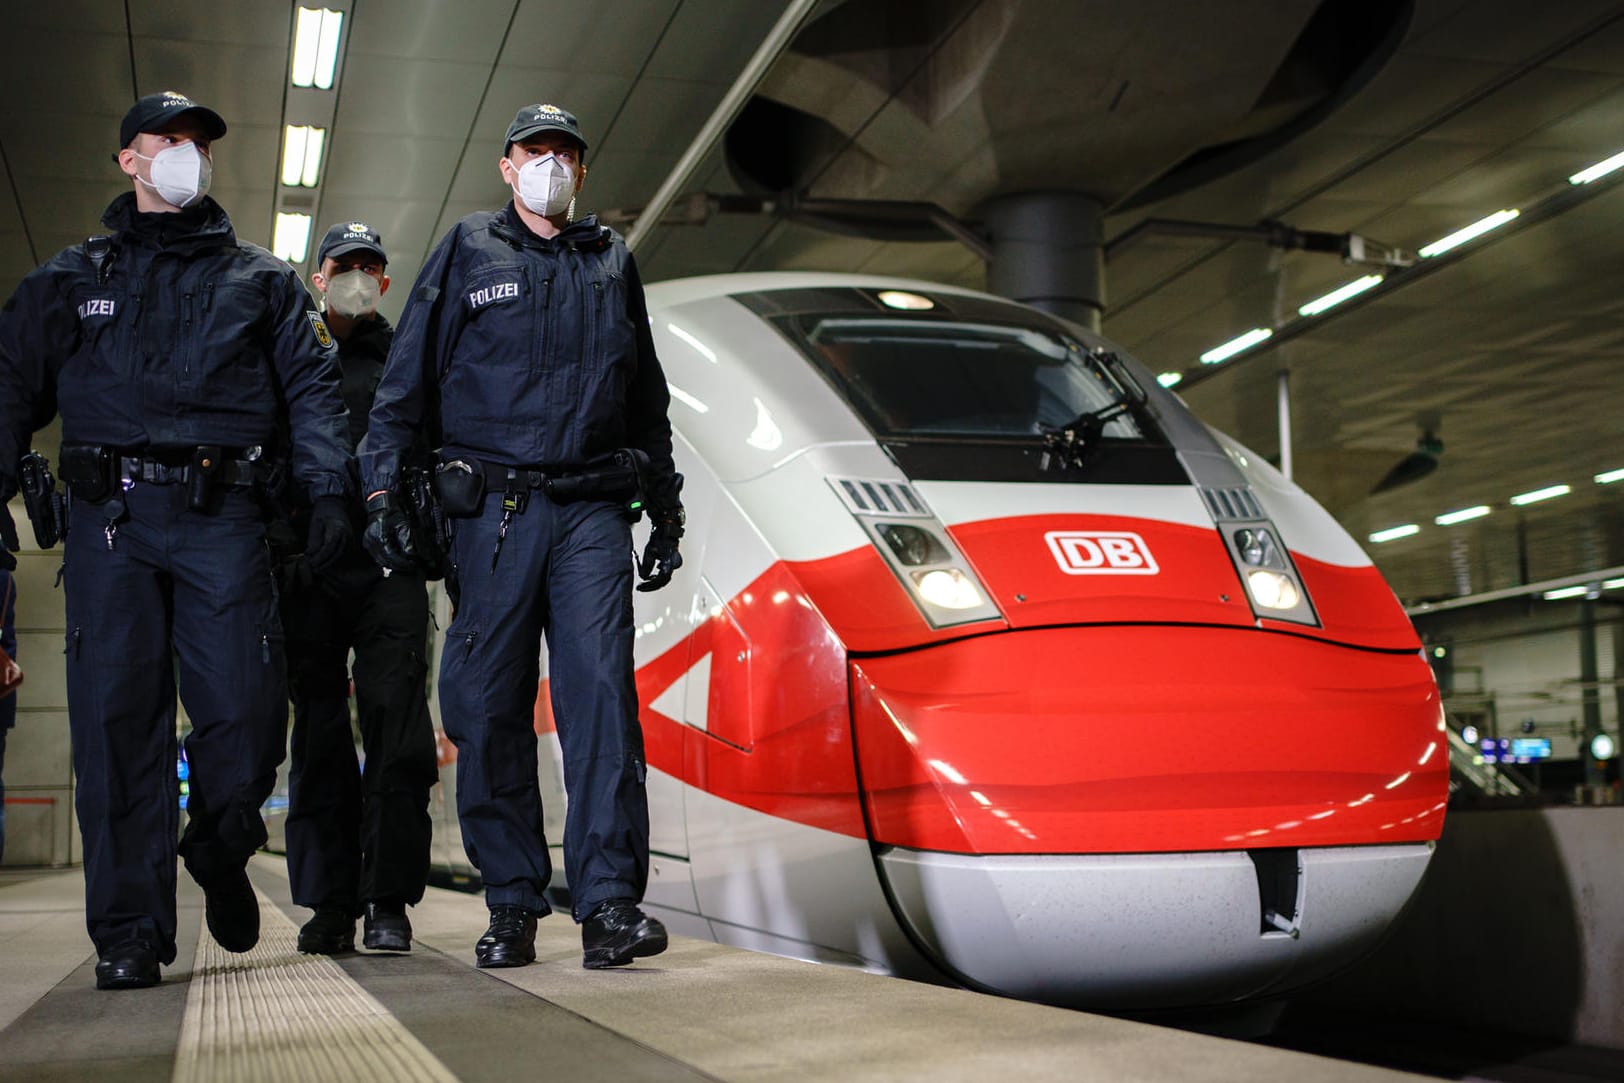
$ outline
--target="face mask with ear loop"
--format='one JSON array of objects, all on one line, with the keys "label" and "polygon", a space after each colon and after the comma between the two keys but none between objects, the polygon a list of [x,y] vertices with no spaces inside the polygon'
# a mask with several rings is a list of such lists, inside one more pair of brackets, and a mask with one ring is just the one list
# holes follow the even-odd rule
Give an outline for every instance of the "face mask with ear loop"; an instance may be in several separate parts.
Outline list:
[{"label": "face mask with ear loop", "polygon": [[188,207],[200,201],[207,192],[212,178],[212,164],[195,143],[189,142],[165,149],[150,158],[133,151],[136,157],[151,162],[150,172],[152,180],[148,181],[137,176],[138,181],[153,191],[166,202],[178,208]]},{"label": "face mask with ear loop", "polygon": [[378,280],[363,270],[356,268],[333,276],[328,281],[325,293],[326,305],[331,312],[347,318],[356,318],[374,312],[381,296],[381,288]]},{"label": "face mask with ear loop", "polygon": [[550,153],[515,168],[517,177],[516,193],[529,210],[544,217],[551,217],[568,211],[574,197],[574,173],[568,165]]}]

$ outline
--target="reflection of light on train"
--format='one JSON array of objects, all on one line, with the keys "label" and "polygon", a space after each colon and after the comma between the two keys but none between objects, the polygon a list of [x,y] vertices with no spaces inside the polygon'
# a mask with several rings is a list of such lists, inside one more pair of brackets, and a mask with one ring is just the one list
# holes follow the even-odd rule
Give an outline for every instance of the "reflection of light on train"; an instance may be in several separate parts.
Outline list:
[{"label": "reflection of light on train", "polygon": [[[1358,547],[1313,500],[1248,451],[1203,426],[1143,369],[1072,326],[996,298],[924,284],[828,275],[738,275],[651,286],[651,322],[668,377],[689,521],[683,569],[665,591],[637,595],[638,667],[655,856],[647,900],[677,932],[802,957],[927,977],[1055,1003],[1123,1008],[1224,1002],[1293,989],[1344,964],[1374,941],[1417,886],[1441,827],[1448,757],[1434,755],[1443,719],[1431,672],[1396,600]],[[546,740],[540,760],[549,839],[560,839],[564,812],[556,741]],[[446,807],[454,807],[454,750],[441,744]],[[553,729],[544,683],[536,729]],[[455,823],[442,822],[438,847],[455,838]]]}]

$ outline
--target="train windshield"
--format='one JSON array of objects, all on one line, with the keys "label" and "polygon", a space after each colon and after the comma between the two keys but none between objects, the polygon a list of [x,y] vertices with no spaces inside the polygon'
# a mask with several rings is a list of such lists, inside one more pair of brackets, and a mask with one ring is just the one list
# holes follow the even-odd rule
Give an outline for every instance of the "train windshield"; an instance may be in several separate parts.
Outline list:
[{"label": "train windshield", "polygon": [[1146,440],[1145,421],[1130,408],[1136,387],[1077,340],[1029,327],[970,321],[842,316],[803,318],[799,335],[811,357],[878,435],[887,438],[1037,438],[1091,417],[1103,418],[1097,434],[1101,440]]}]

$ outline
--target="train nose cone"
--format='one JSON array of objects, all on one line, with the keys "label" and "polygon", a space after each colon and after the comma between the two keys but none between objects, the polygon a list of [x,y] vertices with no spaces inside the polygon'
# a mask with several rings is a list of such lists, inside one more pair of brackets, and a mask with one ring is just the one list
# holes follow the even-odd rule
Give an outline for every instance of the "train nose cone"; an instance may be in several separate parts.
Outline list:
[{"label": "train nose cone", "polygon": [[976,985],[1059,1003],[1125,1007],[1212,1002],[1304,981],[1359,954],[1397,913],[1419,880],[1441,826],[1448,778],[1442,716],[1430,669],[1417,653],[1388,654],[1247,628],[1118,625],[1037,629],[982,636],[851,663],[854,731],[868,821],[900,917],[948,968]]}]

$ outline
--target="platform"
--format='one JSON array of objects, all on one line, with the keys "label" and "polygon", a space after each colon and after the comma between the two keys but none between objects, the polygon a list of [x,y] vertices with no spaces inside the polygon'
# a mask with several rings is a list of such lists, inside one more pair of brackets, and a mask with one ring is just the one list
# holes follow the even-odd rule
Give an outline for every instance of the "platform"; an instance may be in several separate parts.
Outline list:
[{"label": "platform", "polygon": [[487,919],[481,898],[435,888],[411,914],[418,940],[409,956],[362,952],[332,959],[299,955],[293,946],[297,925],[309,912],[292,906],[282,859],[262,856],[250,868],[262,902],[262,943],[244,956],[224,953],[203,930],[201,892],[182,874],[180,956],[156,989],[115,993],[95,991],[91,948],[84,931],[80,871],[7,871],[0,884],[0,1080],[239,1081],[503,1081],[528,1078],[644,1080],[1063,1080],[1072,1081],[1288,1079],[1305,1083],[1423,1078],[1299,1053],[771,956],[678,937],[666,954],[612,972],[581,969],[578,929],[559,914],[539,923],[536,964],[511,971],[478,971],[471,950]]}]

